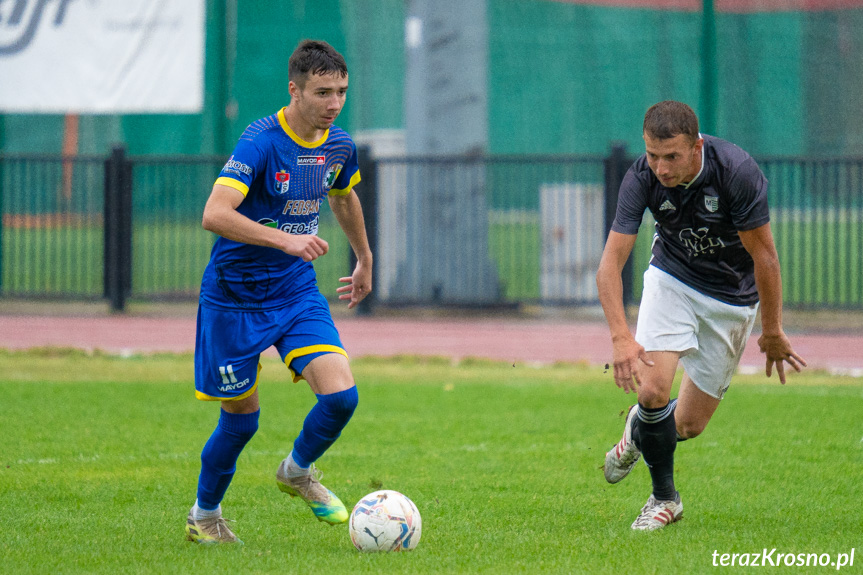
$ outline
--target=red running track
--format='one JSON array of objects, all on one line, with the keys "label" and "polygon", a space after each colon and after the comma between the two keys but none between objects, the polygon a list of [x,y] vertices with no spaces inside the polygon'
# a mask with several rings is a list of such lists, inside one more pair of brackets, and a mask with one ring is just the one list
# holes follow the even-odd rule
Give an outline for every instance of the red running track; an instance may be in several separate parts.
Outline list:
[{"label": "red running track", "polygon": [[[462,320],[368,318],[352,317],[335,318],[346,348],[351,357],[409,355],[442,356],[457,359],[468,357],[486,358],[511,362],[549,363],[554,362],[585,362],[602,365],[611,361],[611,344],[607,328],[602,322],[553,322],[537,320],[466,319]],[[195,348],[195,317],[165,318],[122,316],[92,317],[53,317],[17,315],[0,317],[0,348],[19,349],[48,346],[77,348],[121,354],[163,352],[190,352]],[[863,376],[863,336],[843,334],[831,335],[790,334],[796,351],[806,358],[811,369],[825,369],[833,372]],[[754,336],[749,341],[740,367],[745,371],[763,370],[763,361]]]}]

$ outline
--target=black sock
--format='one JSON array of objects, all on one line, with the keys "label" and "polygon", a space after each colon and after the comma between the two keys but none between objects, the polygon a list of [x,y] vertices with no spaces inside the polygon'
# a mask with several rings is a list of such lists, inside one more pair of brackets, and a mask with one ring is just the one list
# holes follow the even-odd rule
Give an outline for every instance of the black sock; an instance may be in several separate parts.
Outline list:
[{"label": "black sock", "polygon": [[[642,452],[641,443],[641,436],[639,430],[639,423],[638,412],[636,411],[635,418],[634,416],[630,425],[631,429],[631,434],[632,440],[635,446]],[[635,410],[642,409],[640,403]]]},{"label": "black sock", "polygon": [[660,408],[650,409],[639,404],[637,417],[638,421],[636,427],[639,440],[637,444],[640,448],[650,471],[653,485],[653,496],[659,500],[675,500],[676,493],[673,478],[674,453],[677,441],[677,436],[674,415],[674,404],[669,404]]},{"label": "black sock", "polygon": [[[632,440],[636,447],[641,451],[640,440],[640,435],[638,429],[639,418],[637,416],[632,419],[630,426],[631,428],[631,434]],[[671,408],[673,415],[677,405],[678,399],[674,398],[668,404]],[[676,424],[675,426],[675,434],[677,438],[677,443],[682,442],[687,440],[687,438],[682,438],[676,431]]]}]

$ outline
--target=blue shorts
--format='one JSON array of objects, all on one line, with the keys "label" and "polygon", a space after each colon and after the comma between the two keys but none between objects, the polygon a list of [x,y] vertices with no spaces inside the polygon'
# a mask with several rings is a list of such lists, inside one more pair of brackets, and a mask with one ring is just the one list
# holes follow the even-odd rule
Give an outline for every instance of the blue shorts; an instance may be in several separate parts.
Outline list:
[{"label": "blue shorts", "polygon": [[195,354],[195,377],[196,397],[201,400],[216,401],[238,400],[252,395],[257,387],[261,352],[274,345],[288,368],[294,383],[303,379],[302,372],[315,357],[327,353],[338,353],[347,357],[332,319],[326,299],[318,292],[293,304],[275,310],[253,311],[228,310],[200,305],[198,309]]}]

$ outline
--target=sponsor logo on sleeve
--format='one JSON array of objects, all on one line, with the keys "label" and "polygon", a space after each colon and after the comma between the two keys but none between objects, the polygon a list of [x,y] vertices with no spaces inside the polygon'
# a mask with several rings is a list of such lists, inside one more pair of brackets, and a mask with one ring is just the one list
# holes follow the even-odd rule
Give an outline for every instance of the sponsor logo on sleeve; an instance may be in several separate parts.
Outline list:
[{"label": "sponsor logo on sleeve", "polygon": [[252,168],[244,163],[234,160],[234,156],[232,155],[223,168],[223,172],[227,173],[231,173],[239,175],[242,174],[248,175],[252,175]]},{"label": "sponsor logo on sleeve", "polygon": [[343,167],[343,164],[335,164],[327,171],[324,177],[323,183],[325,190],[330,190],[334,184],[336,178]]}]

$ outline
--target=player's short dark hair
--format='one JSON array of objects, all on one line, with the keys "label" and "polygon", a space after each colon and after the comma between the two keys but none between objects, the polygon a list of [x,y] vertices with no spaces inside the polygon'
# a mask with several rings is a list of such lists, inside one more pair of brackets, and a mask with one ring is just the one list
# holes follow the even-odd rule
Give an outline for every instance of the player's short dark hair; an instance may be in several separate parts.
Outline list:
[{"label": "player's short dark hair", "polygon": [[344,78],[348,74],[347,67],[344,57],[330,45],[326,42],[317,40],[302,40],[290,57],[288,73],[289,81],[293,81],[302,88],[310,75],[336,74]]},{"label": "player's short dark hair", "polygon": [[684,135],[694,142],[698,138],[699,130],[698,118],[691,107],[681,102],[668,100],[660,102],[650,107],[645,114],[643,128],[643,132],[652,138],[663,140],[672,138],[680,134]]}]

